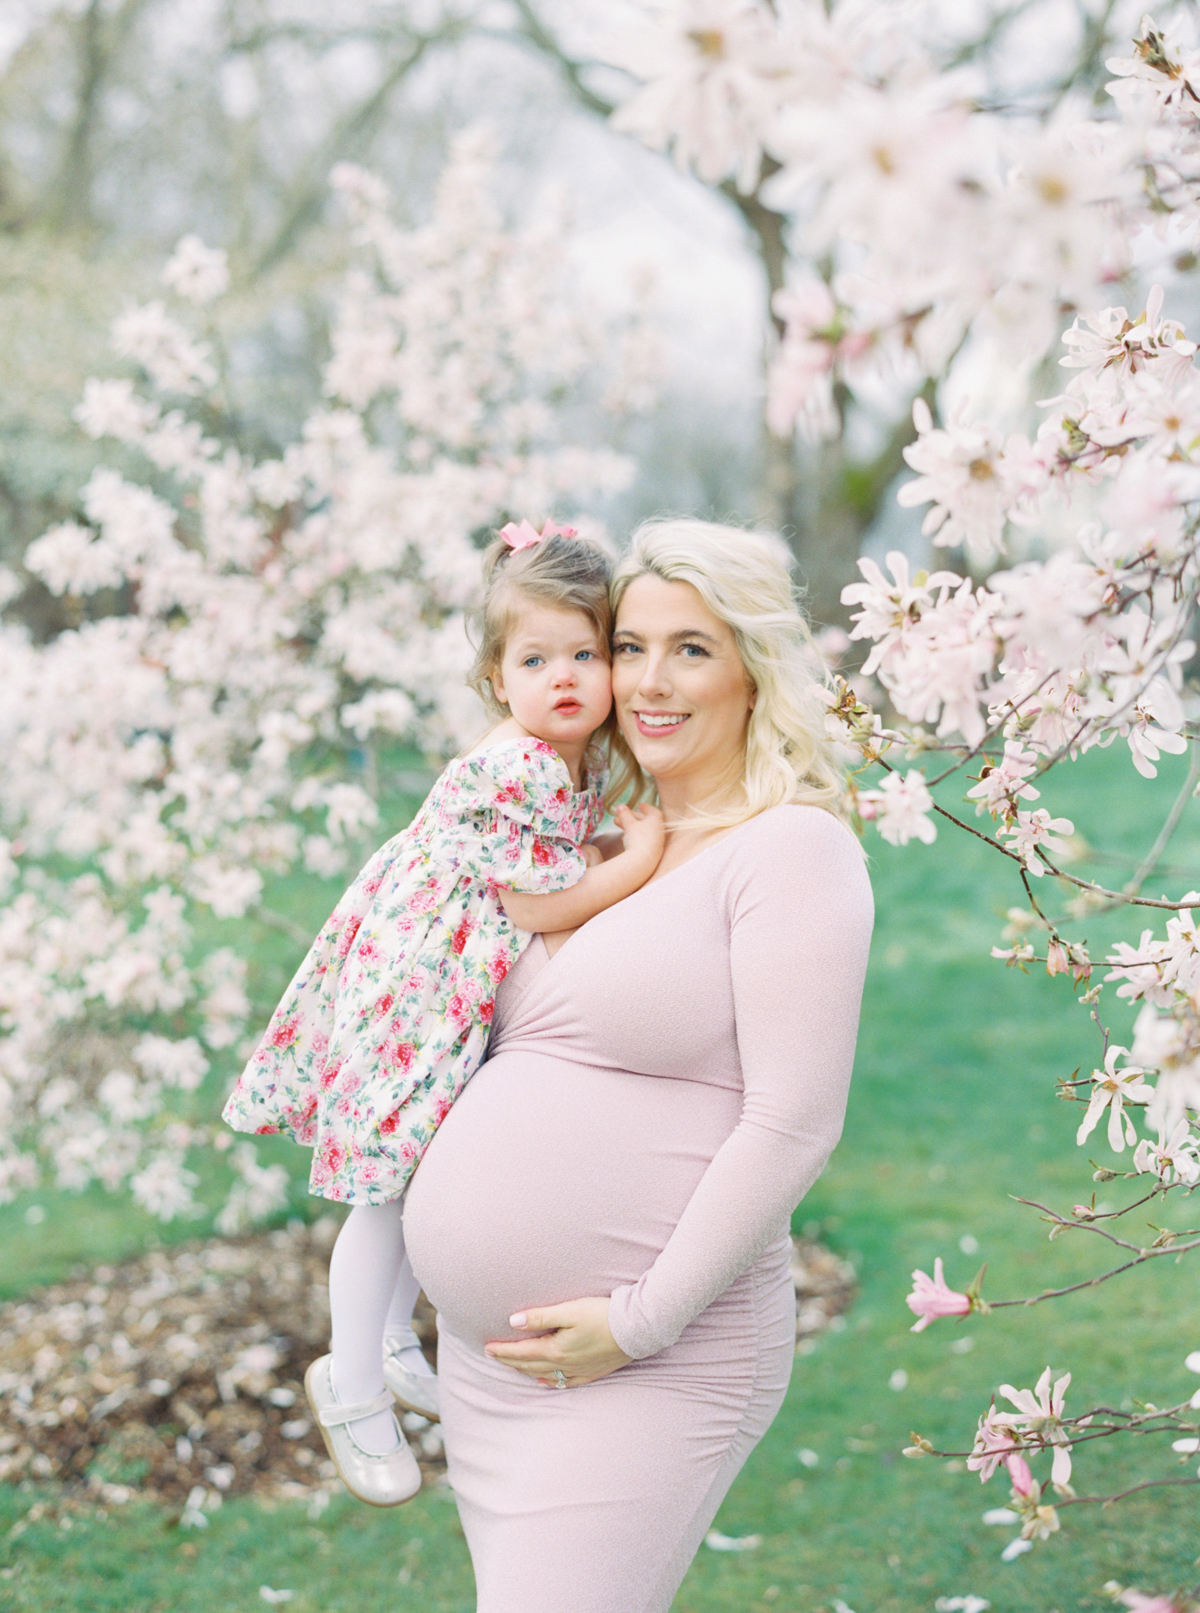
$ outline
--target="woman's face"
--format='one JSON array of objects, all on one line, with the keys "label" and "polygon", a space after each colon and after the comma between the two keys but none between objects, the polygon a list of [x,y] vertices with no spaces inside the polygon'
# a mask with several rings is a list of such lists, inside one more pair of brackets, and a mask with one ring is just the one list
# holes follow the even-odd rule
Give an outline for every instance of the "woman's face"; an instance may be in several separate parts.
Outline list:
[{"label": "woman's face", "polygon": [[740,776],[754,692],[739,655],[732,629],[710,611],[693,585],[642,574],[627,586],[616,615],[612,674],[614,703],[620,730],[639,764],[680,805],[714,799]]}]

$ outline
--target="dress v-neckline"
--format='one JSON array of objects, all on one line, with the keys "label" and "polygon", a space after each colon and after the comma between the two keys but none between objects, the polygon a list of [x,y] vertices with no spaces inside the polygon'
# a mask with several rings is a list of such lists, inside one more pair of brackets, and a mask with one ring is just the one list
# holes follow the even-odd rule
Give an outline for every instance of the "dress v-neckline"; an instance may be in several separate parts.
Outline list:
[{"label": "dress v-neckline", "polygon": [[[657,879],[651,879],[620,901],[593,917],[599,918],[622,907],[627,903],[664,884],[676,875],[733,839],[743,830],[766,814],[761,813],[734,826],[715,841],[701,848],[679,864],[667,871]],[[535,979],[539,978],[573,942],[576,938],[594,919],[583,924],[554,953],[550,953],[542,932],[535,932],[535,943],[540,943],[545,960]],[[768,813],[779,808],[767,808]]]}]

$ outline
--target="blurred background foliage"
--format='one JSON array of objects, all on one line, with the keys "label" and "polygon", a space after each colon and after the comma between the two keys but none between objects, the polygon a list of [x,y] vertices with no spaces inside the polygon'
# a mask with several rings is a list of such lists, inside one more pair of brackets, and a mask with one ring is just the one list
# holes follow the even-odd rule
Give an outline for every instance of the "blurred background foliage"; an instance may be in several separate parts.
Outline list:
[{"label": "blurred background foliage", "polygon": [[[331,297],[349,246],[327,205],[329,169],[341,159],[367,164],[392,186],[401,223],[421,220],[453,132],[483,118],[501,137],[503,203],[517,220],[530,216],[551,187],[567,193],[578,274],[600,303],[619,305],[650,291],[666,360],[657,406],[619,428],[598,407],[589,425],[598,443],[617,432],[641,468],[635,484],[602,512],[617,531],[649,512],[669,509],[738,520],[767,519],[793,537],[818,621],[841,620],[837,596],[862,546],[920,548],[919,523],[889,498],[911,430],[908,414],[886,420],[842,390],[840,437],[818,447],[771,437],[762,425],[762,362],[775,338],[768,298],[789,271],[787,221],[730,181],[709,187],[607,126],[607,115],[631,81],[571,50],[579,7],[557,0],[196,0],[6,0],[0,15],[0,562],[16,567],[27,544],[50,524],[76,515],[76,491],[110,448],[88,443],[71,417],[87,375],[119,372],[107,348],[107,326],[126,301],[155,295],[160,264],[185,232],[229,249],[235,294],[222,309],[235,416],[246,447],[274,452],[292,438],[318,393]],[[1135,25],[1137,7],[1111,0],[944,0],[927,7],[945,66],[975,62],[1000,110],[1047,113],[1066,96],[1103,99],[1104,59]],[[22,595],[11,606],[43,637],[66,625],[61,608],[24,575]]]}]

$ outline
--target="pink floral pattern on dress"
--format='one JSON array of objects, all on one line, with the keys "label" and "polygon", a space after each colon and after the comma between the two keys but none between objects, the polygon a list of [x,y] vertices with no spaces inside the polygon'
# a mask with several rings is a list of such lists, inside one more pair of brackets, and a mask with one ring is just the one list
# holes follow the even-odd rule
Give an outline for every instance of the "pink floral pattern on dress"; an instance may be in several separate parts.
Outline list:
[{"label": "pink floral pattern on dress", "polygon": [[449,763],[413,823],[378,850],[342,897],[308,952],[226,1105],[222,1117],[235,1130],[256,1133],[285,1132],[313,1151],[309,1190],[320,1197],[356,1204],[378,1204],[398,1198],[437,1128],[486,1052],[496,988],[532,938],[507,920],[497,894],[498,886],[536,894],[565,890],[581,878],[587,866],[579,849],[603,819],[604,768],[599,752],[588,752],[582,790],[574,792],[566,766],[551,745],[520,738]]}]

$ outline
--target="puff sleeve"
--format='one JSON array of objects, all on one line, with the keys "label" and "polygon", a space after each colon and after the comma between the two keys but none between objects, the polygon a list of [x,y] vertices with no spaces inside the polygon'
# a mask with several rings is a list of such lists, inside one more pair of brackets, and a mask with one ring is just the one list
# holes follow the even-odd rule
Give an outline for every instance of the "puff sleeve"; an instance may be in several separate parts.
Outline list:
[{"label": "puff sleeve", "polygon": [[536,740],[527,744],[499,746],[463,759],[453,795],[453,821],[444,826],[444,834],[455,842],[452,854],[459,870],[480,882],[529,894],[548,894],[569,888],[582,878],[587,866],[578,846],[588,833],[587,824],[574,822],[579,815],[566,766],[552,748]]}]

